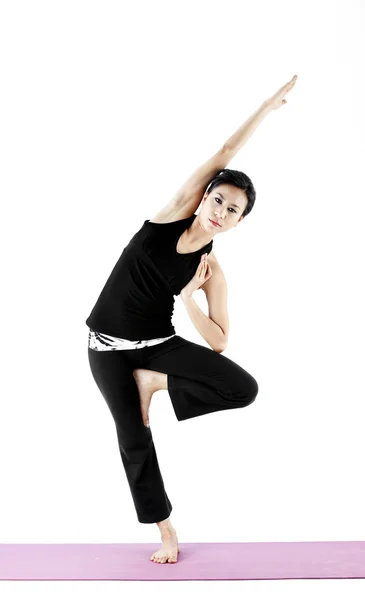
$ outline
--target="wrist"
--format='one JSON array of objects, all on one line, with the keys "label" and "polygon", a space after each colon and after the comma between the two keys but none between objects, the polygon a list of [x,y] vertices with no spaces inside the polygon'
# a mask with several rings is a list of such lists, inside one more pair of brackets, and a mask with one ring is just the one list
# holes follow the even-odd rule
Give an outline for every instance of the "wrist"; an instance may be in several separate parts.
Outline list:
[{"label": "wrist", "polygon": [[262,103],[261,108],[262,110],[267,112],[271,112],[272,108],[272,106],[269,99],[267,100],[266,100]]},{"label": "wrist", "polygon": [[182,290],[180,295],[181,295],[182,300],[185,301],[187,299],[192,297],[192,292],[191,292],[187,290]]}]

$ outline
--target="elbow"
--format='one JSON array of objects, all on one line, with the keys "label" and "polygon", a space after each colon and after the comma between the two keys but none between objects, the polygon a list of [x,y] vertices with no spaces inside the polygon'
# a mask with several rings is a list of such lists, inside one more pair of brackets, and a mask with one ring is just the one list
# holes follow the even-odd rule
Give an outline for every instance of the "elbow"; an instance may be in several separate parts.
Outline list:
[{"label": "elbow", "polygon": [[221,342],[215,349],[215,351],[218,353],[223,353],[227,346],[228,340],[229,339],[225,338]]},{"label": "elbow", "polygon": [[221,353],[225,350],[226,346],[222,347],[224,346],[222,346],[218,348],[215,348],[215,352],[220,353]]}]

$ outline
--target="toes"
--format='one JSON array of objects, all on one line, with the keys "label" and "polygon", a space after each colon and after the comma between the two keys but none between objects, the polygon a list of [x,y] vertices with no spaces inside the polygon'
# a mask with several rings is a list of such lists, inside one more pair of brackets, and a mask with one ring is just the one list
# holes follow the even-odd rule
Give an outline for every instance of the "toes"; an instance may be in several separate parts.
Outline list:
[{"label": "toes", "polygon": [[176,563],[177,561],[177,554],[174,555],[168,558],[166,557],[167,556],[159,557],[154,554],[150,557],[150,560],[154,561],[156,563],[160,563],[162,564],[167,562],[172,563]]}]

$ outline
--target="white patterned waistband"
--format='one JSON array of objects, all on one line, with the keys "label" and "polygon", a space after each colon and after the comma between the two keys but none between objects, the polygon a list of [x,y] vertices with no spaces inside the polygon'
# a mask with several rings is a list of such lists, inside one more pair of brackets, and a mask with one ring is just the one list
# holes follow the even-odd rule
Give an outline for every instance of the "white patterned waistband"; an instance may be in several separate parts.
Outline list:
[{"label": "white patterned waistband", "polygon": [[100,351],[122,350],[137,349],[158,344],[163,342],[175,336],[176,334],[167,337],[150,339],[148,340],[139,340],[135,341],[109,335],[89,329],[88,340],[88,346],[92,349]]}]

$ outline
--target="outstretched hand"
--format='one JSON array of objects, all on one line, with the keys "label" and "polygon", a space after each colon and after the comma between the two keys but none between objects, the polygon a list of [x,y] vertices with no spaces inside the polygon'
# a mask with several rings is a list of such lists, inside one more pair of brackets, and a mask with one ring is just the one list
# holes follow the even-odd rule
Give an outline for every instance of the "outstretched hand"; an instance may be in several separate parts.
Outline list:
[{"label": "outstretched hand", "polygon": [[273,96],[266,101],[267,105],[274,110],[275,110],[286,104],[287,102],[284,97],[294,86],[297,80],[298,76],[294,75],[292,79],[278,90]]},{"label": "outstretched hand", "polygon": [[190,295],[195,291],[201,287],[212,275],[212,270],[207,260],[207,255],[206,253],[201,256],[201,259],[194,276],[188,283],[181,291],[182,298],[185,294]]}]

